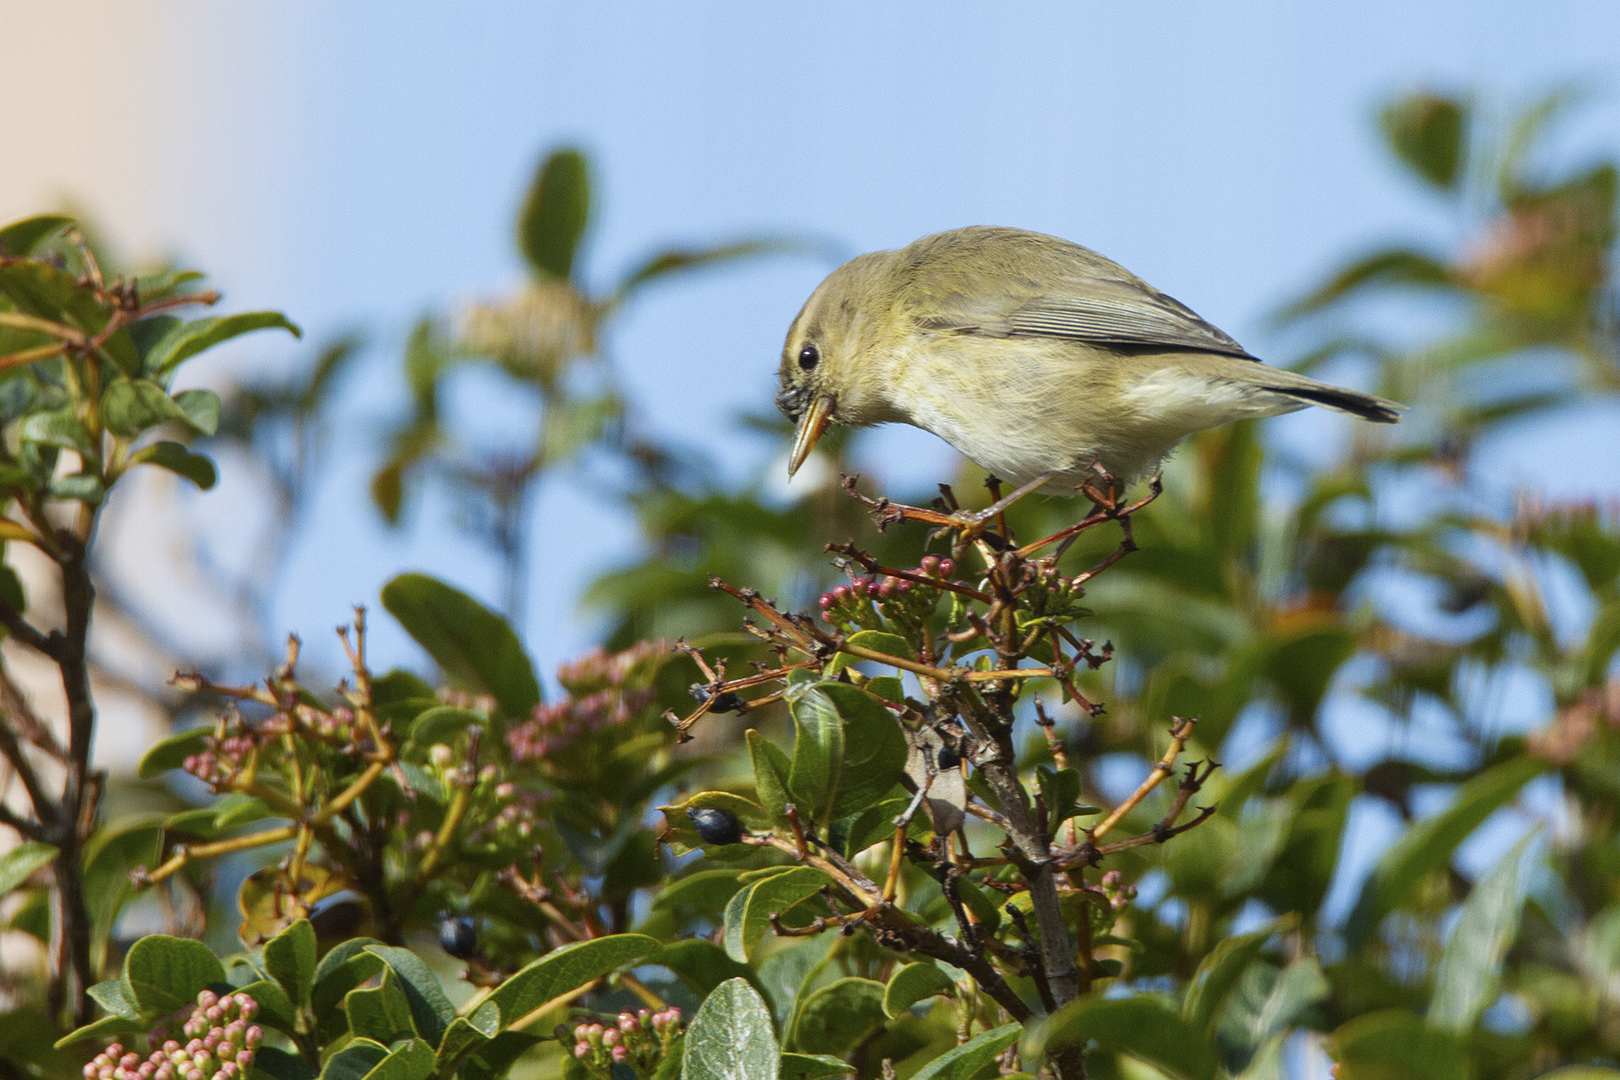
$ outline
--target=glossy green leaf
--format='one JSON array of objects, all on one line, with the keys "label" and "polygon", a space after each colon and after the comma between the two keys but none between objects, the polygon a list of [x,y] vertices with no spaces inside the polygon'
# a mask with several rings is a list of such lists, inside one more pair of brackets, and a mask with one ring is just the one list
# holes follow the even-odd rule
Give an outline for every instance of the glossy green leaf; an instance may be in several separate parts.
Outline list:
[{"label": "glossy green leaf", "polygon": [[457,1016],[447,1028],[436,1053],[437,1069],[443,1074],[448,1074],[468,1055],[486,1046],[494,1033],[481,1030],[466,1016]]},{"label": "glossy green leaf", "polygon": [[19,886],[39,869],[49,864],[58,854],[59,849],[53,845],[31,840],[21,843],[0,855],[0,897]]},{"label": "glossy green leaf", "polygon": [[665,814],[672,828],[677,832],[691,837],[694,846],[697,842],[694,828],[686,813],[689,808],[715,808],[730,811],[748,830],[769,833],[777,820],[767,809],[747,799],[729,792],[717,791],[704,791],[696,794],[679,803],[660,808]]},{"label": "glossy green leaf", "polygon": [[793,1044],[796,1050],[814,1054],[844,1055],[884,1024],[887,1018],[884,1008],[885,986],[877,981],[856,977],[845,977],[837,980],[811,994],[800,1011],[793,1032]]},{"label": "glossy green leaf", "polygon": [[1381,918],[1404,903],[1425,874],[1448,867],[1455,850],[1485,819],[1515,796],[1521,787],[1545,768],[1545,762],[1531,756],[1520,756],[1496,765],[1459,786],[1450,807],[1434,817],[1415,823],[1383,854],[1366,883],[1347,928],[1353,942],[1362,942]]},{"label": "glossy green leaf", "polygon": [[[129,1035],[139,1035],[145,1033],[147,1029],[145,1025],[118,1015],[110,1015],[75,1029],[52,1044],[56,1050],[78,1042],[91,1039],[106,1039]],[[45,1030],[51,1030],[51,1026],[47,1023]]]},{"label": "glossy green leaf", "polygon": [[1045,1019],[1025,1038],[1020,1051],[1027,1064],[1069,1046],[1083,1045],[1094,1038],[1101,1046],[1135,1055],[1173,1076],[1187,1080],[1211,1080],[1216,1070],[1216,1056],[1209,1042],[1193,1026],[1155,997],[1145,995],[1116,999],[1086,997],[1070,1003]]},{"label": "glossy green leaf", "polygon": [[164,935],[149,935],[138,940],[126,955],[120,979],[124,998],[136,1003],[143,1012],[169,1013],[194,1003],[198,994],[211,985],[226,982],[224,967],[203,942]]},{"label": "glossy green leaf", "polygon": [[217,470],[212,460],[205,455],[194,453],[181,444],[170,441],[160,441],[143,448],[129,457],[130,464],[153,464],[175,473],[190,480],[203,490],[210,490],[217,481]]},{"label": "glossy green leaf", "polygon": [[781,815],[790,801],[789,790],[789,778],[791,771],[791,763],[785,753],[754,729],[750,729],[745,733],[756,782],[756,789],[760,800],[773,815]]},{"label": "glossy green leaf", "polygon": [[241,988],[239,992],[248,994],[259,1006],[257,1022],[290,1035],[294,1034],[297,1028],[297,1011],[285,992],[278,984],[270,980],[260,979]]},{"label": "glossy green leaf", "polygon": [[834,820],[827,812],[837,788],[844,748],[844,726],[835,706],[828,697],[813,690],[808,690],[790,701],[790,711],[796,728],[788,788],[800,813],[814,821],[825,822]]},{"label": "glossy green leaf", "polygon": [[1014,1022],[983,1032],[925,1065],[913,1075],[912,1080],[972,1080],[999,1054],[1018,1041],[1024,1029]]},{"label": "glossy green leaf", "polygon": [[152,344],[144,358],[146,373],[161,378],[167,376],[179,364],[203,351],[240,335],[262,329],[285,329],[297,337],[303,336],[301,329],[279,312],[266,311],[205,318],[187,322],[171,324],[162,338]]},{"label": "glossy green leaf", "polygon": [[448,679],[458,688],[471,693],[492,695],[507,717],[525,719],[542,698],[532,665],[515,633],[504,619],[465,593],[426,575],[413,573],[397,576],[382,588],[382,604],[438,664]]},{"label": "glossy green leaf", "polygon": [[1471,1072],[1465,1047],[1452,1034],[1427,1027],[1417,1016],[1406,1010],[1393,1009],[1358,1016],[1338,1028],[1329,1040],[1329,1052],[1338,1064],[1337,1080],[1407,1080],[1416,1076],[1428,1080],[1469,1080]]},{"label": "glossy green leaf", "polygon": [[823,1080],[828,1077],[845,1075],[857,1072],[856,1068],[839,1058],[826,1055],[786,1052],[781,1055],[779,1080]]},{"label": "glossy green leaf", "polygon": [[723,940],[727,955],[739,963],[746,963],[754,947],[770,928],[770,914],[785,915],[795,907],[817,895],[822,887],[832,882],[826,873],[812,867],[793,867],[753,883],[735,895],[724,910]]},{"label": "glossy green leaf", "polygon": [[796,727],[794,754],[788,783],[800,810],[819,822],[830,822],[867,808],[888,793],[901,779],[907,756],[907,743],[897,721],[875,697],[852,685],[824,682],[805,690],[790,704]]},{"label": "glossy green leaf", "polygon": [[656,939],[640,934],[619,934],[569,944],[555,950],[525,966],[500,985],[471,1015],[474,1025],[484,1030],[503,1028],[547,1002],[586,984],[658,949],[660,944]]},{"label": "glossy green leaf", "polygon": [[364,1080],[389,1054],[389,1048],[370,1039],[356,1038],[327,1058],[319,1075],[320,1080]]},{"label": "glossy green leaf", "polygon": [[381,982],[377,987],[356,987],[343,998],[342,1007],[347,1017],[348,1029],[354,1036],[372,1039],[384,1045],[390,1045],[398,1039],[413,1037],[418,1034],[412,1015],[410,1002],[393,968],[385,968]]},{"label": "glossy green leaf", "polygon": [[519,247],[532,268],[542,276],[562,280],[570,279],[579,245],[589,221],[591,185],[587,161],[582,153],[573,149],[560,149],[549,155],[532,182],[520,214],[518,229]]},{"label": "glossy green leaf", "polygon": [[280,985],[294,1005],[301,1006],[309,1003],[318,959],[316,936],[311,923],[306,919],[298,919],[262,946],[265,970]]},{"label": "glossy green leaf", "polygon": [[1520,917],[1520,873],[1524,852],[1533,836],[1527,836],[1508,852],[1489,875],[1474,885],[1441,956],[1427,1015],[1429,1025],[1463,1036],[1472,1030],[1484,1011],[1495,1001],[1500,988],[1504,960],[1518,929]]},{"label": "glossy green leaf", "polygon": [[261,1072],[273,1080],[315,1080],[318,1074],[312,1069],[298,1056],[274,1046],[262,1045],[256,1053],[253,1065],[255,1072]]},{"label": "glossy green leaf", "polygon": [[922,961],[908,964],[896,971],[885,988],[883,1007],[886,1014],[892,1018],[897,1018],[918,1002],[936,995],[953,993],[954,983],[933,961]]},{"label": "glossy green leaf", "polygon": [[683,1076],[688,1080],[779,1080],[780,1050],[773,1030],[771,1016],[758,992],[745,980],[739,978],[726,981],[706,999],[686,1032]]},{"label": "glossy green leaf", "polygon": [[367,945],[381,943],[369,938],[356,938],[338,943],[323,956],[317,968],[311,996],[311,1006],[317,1025],[317,1033],[324,1042],[330,1042],[347,1029],[347,1015],[341,1005],[349,992],[388,968],[380,958],[365,951]]},{"label": "glossy green leaf", "polygon": [[402,1041],[392,1046],[388,1055],[367,1073],[365,1080],[425,1080],[434,1073],[436,1058],[433,1048],[422,1039],[414,1038]]},{"label": "glossy green leaf", "polygon": [[382,945],[367,945],[366,950],[384,961],[400,979],[400,987],[408,1001],[415,1030],[433,1046],[438,1046],[445,1029],[454,1017],[454,1009],[445,993],[437,975],[414,953],[407,949]]}]

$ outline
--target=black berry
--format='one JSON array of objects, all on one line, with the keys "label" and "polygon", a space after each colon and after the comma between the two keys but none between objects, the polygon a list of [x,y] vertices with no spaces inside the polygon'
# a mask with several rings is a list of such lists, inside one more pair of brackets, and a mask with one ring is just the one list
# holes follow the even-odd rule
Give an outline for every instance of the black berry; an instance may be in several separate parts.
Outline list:
[{"label": "black berry", "polygon": [[942,746],[938,751],[936,757],[938,768],[942,770],[956,769],[959,765],[960,758],[957,752],[948,746]]},{"label": "black berry", "polygon": [[689,808],[686,813],[693,824],[700,838],[706,843],[721,845],[738,843],[742,835],[742,828],[736,816],[727,810],[714,808]]},{"label": "black berry", "polygon": [[455,958],[469,961],[475,955],[477,942],[476,926],[471,916],[456,916],[449,912],[442,912],[439,917],[439,937],[441,946],[446,953]]}]

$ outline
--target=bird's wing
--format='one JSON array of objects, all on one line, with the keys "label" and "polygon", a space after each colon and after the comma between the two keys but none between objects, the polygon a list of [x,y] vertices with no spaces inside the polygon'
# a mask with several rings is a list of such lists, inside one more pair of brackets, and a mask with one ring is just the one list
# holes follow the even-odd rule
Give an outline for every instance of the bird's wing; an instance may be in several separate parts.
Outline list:
[{"label": "bird's wing", "polygon": [[1235,340],[1174,299],[1135,278],[1088,274],[1065,274],[1060,280],[1039,282],[1040,295],[1031,298],[1027,292],[985,293],[981,278],[972,296],[964,295],[965,290],[955,290],[947,310],[918,322],[926,329],[1002,337],[1033,336],[1071,339],[1102,345],[1188,349],[1256,360]]}]

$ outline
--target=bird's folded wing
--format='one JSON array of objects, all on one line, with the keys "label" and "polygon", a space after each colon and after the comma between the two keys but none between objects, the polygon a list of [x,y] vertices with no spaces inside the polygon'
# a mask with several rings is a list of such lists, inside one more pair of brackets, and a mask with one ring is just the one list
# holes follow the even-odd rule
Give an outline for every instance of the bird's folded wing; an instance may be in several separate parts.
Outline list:
[{"label": "bird's folded wing", "polygon": [[927,328],[1000,337],[1033,336],[1072,339],[1101,345],[1178,348],[1254,359],[1236,341],[1174,299],[1138,281],[1089,276],[1081,279],[1048,283],[1051,292],[1036,298],[980,293],[945,315],[927,320]]}]

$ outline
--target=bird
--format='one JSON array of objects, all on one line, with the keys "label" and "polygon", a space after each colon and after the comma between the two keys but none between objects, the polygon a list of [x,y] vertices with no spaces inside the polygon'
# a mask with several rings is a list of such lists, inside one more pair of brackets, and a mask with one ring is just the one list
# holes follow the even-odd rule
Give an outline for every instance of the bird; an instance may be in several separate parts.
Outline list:
[{"label": "bird", "polygon": [[1097,252],[1058,237],[1008,227],[972,226],[927,236],[902,249],[864,253],[834,270],[815,290],[789,328],[781,358],[777,407],[797,426],[788,463],[789,477],[798,471],[830,423],[859,427],[898,422],[931,431],[1003,482],[1050,494],[1073,494],[1101,473],[1120,486],[1155,472],[1183,437],[1200,430],[1320,405],[1378,423],[1398,422],[1403,405],[1267,365],[1189,308]]}]

